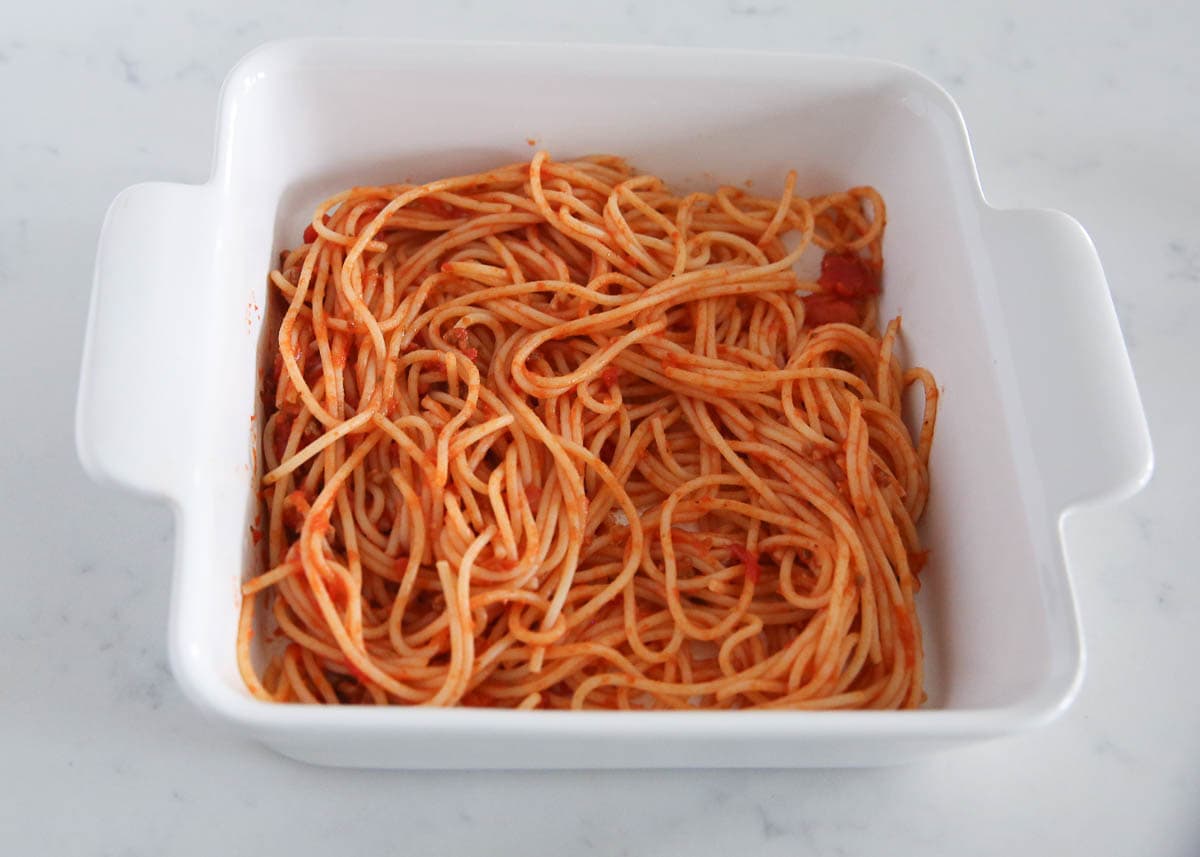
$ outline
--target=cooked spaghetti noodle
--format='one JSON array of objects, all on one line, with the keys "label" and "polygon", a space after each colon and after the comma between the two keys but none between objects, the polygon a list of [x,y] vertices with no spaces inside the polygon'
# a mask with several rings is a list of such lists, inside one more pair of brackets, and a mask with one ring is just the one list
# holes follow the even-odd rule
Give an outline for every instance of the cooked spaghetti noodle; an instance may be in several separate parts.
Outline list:
[{"label": "cooked spaghetti noodle", "polygon": [[[284,303],[263,431],[267,571],[245,583],[238,639],[239,669],[255,697],[282,702],[412,704],[568,709],[914,708],[924,699],[922,641],[913,599],[925,556],[915,527],[925,505],[938,390],[928,371],[904,368],[898,356],[899,318],[880,329],[876,303],[886,209],[869,186],[805,199],[790,172],[780,197],[767,199],[731,188],[682,196],[610,155],[556,163],[543,152],[527,162],[425,184],[351,188],[320,204],[299,248],[284,253],[271,281]],[[915,441],[901,418],[903,392],[922,387],[924,415]],[[267,661],[260,674],[250,656],[255,623],[265,630]],[[793,268],[820,260],[820,274],[803,281]]]}]

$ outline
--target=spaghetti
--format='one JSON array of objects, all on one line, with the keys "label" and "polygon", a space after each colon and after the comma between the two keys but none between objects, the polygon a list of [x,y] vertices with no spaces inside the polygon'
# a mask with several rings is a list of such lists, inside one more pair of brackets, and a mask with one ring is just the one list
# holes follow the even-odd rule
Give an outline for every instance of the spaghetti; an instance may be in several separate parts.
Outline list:
[{"label": "spaghetti", "polygon": [[[299,248],[284,253],[270,280],[285,304],[267,390],[263,441],[267,571],[245,583],[238,638],[240,673],[256,698],[283,702],[413,704],[569,709],[904,708],[923,701],[921,632],[913,601],[925,555],[915,527],[926,503],[938,389],[928,371],[901,366],[898,318],[878,332],[877,299],[886,208],[870,187],[805,199],[790,172],[780,198],[760,198],[732,188],[680,196],[611,155],[557,163],[540,151],[531,161],[425,184],[351,188],[320,204]],[[901,418],[903,393],[913,384],[923,389],[924,415],[915,442]],[[267,662],[260,674],[250,656],[256,621],[265,629]],[[793,268],[818,260],[820,275],[802,281]]]}]

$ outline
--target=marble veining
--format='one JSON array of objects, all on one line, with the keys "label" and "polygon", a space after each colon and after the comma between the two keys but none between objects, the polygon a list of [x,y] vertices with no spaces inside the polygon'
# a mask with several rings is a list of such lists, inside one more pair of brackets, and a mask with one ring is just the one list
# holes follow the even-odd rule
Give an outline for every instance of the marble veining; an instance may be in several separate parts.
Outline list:
[{"label": "marble veining", "polygon": [[[1200,400],[1195,394],[1200,318],[1200,65],[1194,61],[1200,5],[1099,1],[1081,15],[1066,4],[1018,2],[807,4],[769,0],[674,0],[595,5],[551,0],[483,2],[191,0],[173,4],[62,1],[0,8],[0,194],[0,283],[6,331],[0,339],[0,498],[6,591],[0,602],[0,754],[8,787],[0,808],[5,853],[122,855],[491,853],[632,855],[1095,854],[1200,855],[1200,686],[1194,681],[1200,599],[1198,507]],[[209,724],[184,698],[165,662],[173,531],[168,509],[87,481],[72,452],[74,396],[96,239],[105,208],[121,187],[145,180],[203,181],[209,168],[218,86],[236,59],[267,38],[291,35],[382,35],[435,39],[474,38],[656,43],[872,55],[908,64],[939,80],[958,100],[970,128],[984,190],[995,206],[1061,207],[1084,223],[1101,253],[1138,376],[1156,447],[1157,473],[1145,492],[1125,503],[1070,516],[1065,529],[1089,651],[1089,674],[1075,707],[1045,729],[901,768],[883,770],[415,773],[326,770],[293,763]]]}]

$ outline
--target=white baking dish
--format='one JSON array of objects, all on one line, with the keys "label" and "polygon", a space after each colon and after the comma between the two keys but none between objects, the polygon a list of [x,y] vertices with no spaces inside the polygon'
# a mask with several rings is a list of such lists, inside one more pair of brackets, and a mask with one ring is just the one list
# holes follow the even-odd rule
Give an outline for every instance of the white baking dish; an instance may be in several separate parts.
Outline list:
[{"label": "white baking dish", "polygon": [[[1065,709],[1079,688],[1084,664],[1079,624],[1060,539],[1060,522],[1071,507],[1130,494],[1145,482],[1152,462],[1146,425],[1103,274],[1091,243],[1076,221],[1053,211],[995,211],[982,198],[960,113],[944,91],[912,71],[879,61],[650,48],[319,40],[270,44],[238,63],[224,86],[213,176],[204,186],[145,184],[127,189],[113,202],[101,235],[78,405],[79,454],[91,474],[170,500],[179,527],[169,636],[174,673],[189,696],[209,713],[293,757],[328,764],[388,767],[824,766],[886,764],[1043,723]],[[884,312],[902,313],[910,358],[932,369],[945,390],[932,462],[933,494],[924,528],[934,556],[919,597],[929,663],[929,704],[917,712],[572,713],[271,705],[251,699],[237,674],[234,645],[240,582],[256,561],[248,530],[256,509],[256,360],[261,347],[268,270],[280,249],[295,241],[319,198],[350,184],[461,174],[529,156],[529,137],[561,158],[597,151],[620,153],[683,188],[749,179],[772,193],[789,167],[797,167],[806,194],[872,183],[889,201]]]}]

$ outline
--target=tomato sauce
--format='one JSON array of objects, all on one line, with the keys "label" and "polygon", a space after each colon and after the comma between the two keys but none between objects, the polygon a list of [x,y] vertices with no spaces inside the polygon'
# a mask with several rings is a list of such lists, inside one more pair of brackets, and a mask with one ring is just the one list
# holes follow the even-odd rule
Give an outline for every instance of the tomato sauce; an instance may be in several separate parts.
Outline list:
[{"label": "tomato sauce", "polygon": [[745,577],[752,583],[757,583],[761,576],[761,567],[759,554],[750,552],[745,546],[735,544],[728,547],[734,558],[743,564]]},{"label": "tomato sauce", "polygon": [[915,666],[916,652],[916,636],[909,615],[902,607],[896,606],[893,610],[897,628],[897,634],[904,649],[906,663],[910,669]]},{"label": "tomato sauce", "polygon": [[[306,227],[303,233],[303,243],[308,244],[314,243],[318,236],[318,234],[313,224],[309,223]],[[326,214],[323,217],[323,224],[328,224],[330,215]]]}]

